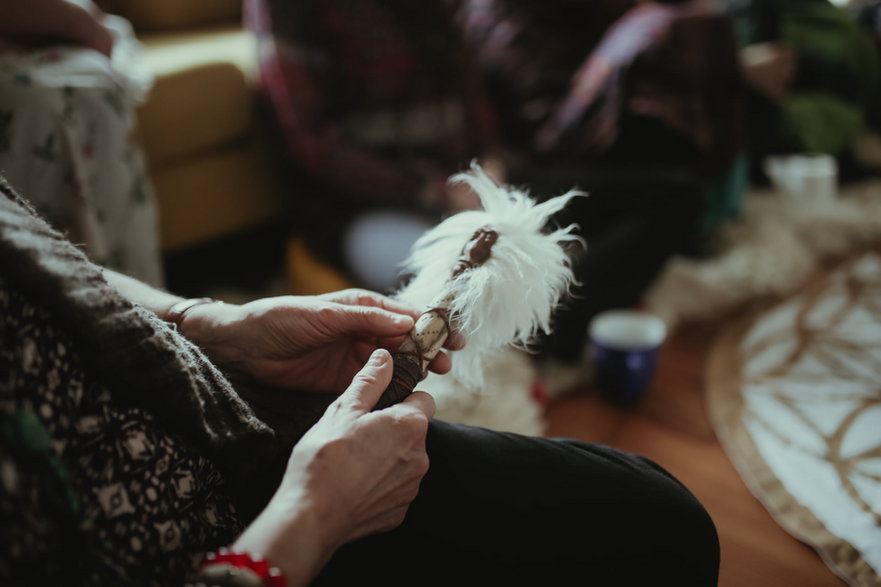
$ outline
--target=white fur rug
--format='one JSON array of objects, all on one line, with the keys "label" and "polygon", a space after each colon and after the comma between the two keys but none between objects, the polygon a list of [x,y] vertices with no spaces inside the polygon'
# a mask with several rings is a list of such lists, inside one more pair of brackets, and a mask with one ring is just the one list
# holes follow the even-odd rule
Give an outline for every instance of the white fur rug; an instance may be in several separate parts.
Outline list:
[{"label": "white fur rug", "polygon": [[545,432],[545,423],[543,415],[543,406],[533,395],[533,388],[538,376],[530,356],[522,351],[511,348],[499,351],[489,358],[485,366],[483,386],[477,387],[457,378],[453,373],[442,376],[431,374],[416,388],[430,393],[434,397],[437,407],[436,417],[442,420],[463,423],[503,431],[539,436]]},{"label": "white fur rug", "polygon": [[829,567],[854,587],[881,586],[881,383],[881,255],[874,251],[851,258],[785,300],[730,324],[713,348],[707,371],[707,404],[713,426],[724,449],[750,489],[785,530],[817,550]]},{"label": "white fur rug", "polygon": [[670,262],[646,296],[647,307],[664,319],[670,331],[684,321],[709,318],[734,310],[746,302],[768,297],[781,298],[794,292],[824,265],[881,240],[881,179],[845,187],[836,198],[826,201],[807,201],[785,196],[770,190],[756,190],[746,196],[741,217],[721,230],[709,256],[701,260],[677,258]]}]

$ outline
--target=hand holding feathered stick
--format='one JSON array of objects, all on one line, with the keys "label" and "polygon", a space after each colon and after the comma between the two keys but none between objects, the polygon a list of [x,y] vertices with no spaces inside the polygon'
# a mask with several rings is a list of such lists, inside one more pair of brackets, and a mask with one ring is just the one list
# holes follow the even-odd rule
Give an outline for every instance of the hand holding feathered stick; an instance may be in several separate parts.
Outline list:
[{"label": "hand holding feathered stick", "polygon": [[426,374],[428,365],[440,349],[453,329],[460,331],[469,340],[466,349],[459,352],[454,366],[459,374],[478,382],[482,379],[481,365],[486,353],[510,344],[527,344],[540,331],[549,333],[551,313],[574,280],[565,246],[583,241],[573,233],[576,227],[572,225],[544,233],[549,219],[580,192],[573,191],[538,204],[523,191],[498,186],[475,164],[470,172],[454,176],[451,181],[467,183],[480,197],[483,210],[466,211],[450,217],[417,240],[407,266],[416,275],[398,296],[410,303],[427,308],[417,321],[409,336],[394,355],[394,378],[377,405],[379,409],[403,400]]}]

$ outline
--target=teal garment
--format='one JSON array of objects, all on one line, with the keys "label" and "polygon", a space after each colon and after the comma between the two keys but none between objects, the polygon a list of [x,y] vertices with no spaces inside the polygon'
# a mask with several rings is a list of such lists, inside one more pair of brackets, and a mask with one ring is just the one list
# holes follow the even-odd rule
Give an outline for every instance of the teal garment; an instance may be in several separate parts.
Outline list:
[{"label": "teal garment", "polygon": [[5,447],[14,447],[11,452],[25,457],[33,470],[41,471],[40,475],[46,479],[46,486],[51,488],[47,493],[51,496],[49,500],[59,511],[63,511],[71,516],[77,513],[80,508],[79,500],[70,483],[68,471],[58,457],[52,445],[52,439],[42,422],[32,411],[24,409],[4,416],[0,422],[0,439]]},{"label": "teal garment", "polygon": [[701,236],[708,239],[726,222],[738,217],[742,207],[743,199],[749,185],[749,161],[747,155],[740,155],[732,164],[725,175],[707,184],[704,188],[707,208],[701,221]]}]

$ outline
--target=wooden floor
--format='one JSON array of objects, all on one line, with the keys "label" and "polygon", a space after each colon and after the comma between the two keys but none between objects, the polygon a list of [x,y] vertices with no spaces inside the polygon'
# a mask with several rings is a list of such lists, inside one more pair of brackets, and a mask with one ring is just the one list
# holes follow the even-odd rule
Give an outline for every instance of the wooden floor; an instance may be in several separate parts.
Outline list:
[{"label": "wooden floor", "polygon": [[833,574],[814,551],[785,532],[750,493],[727,458],[715,437],[707,415],[703,391],[704,365],[720,325],[701,324],[684,327],[674,334],[663,349],[658,372],[647,395],[634,407],[622,408],[607,403],[589,389],[567,395],[549,406],[549,435],[573,437],[588,441],[600,442],[653,459],[685,483],[705,506],[717,525],[721,544],[721,565],[719,585],[725,587],[839,587],[845,584]]}]

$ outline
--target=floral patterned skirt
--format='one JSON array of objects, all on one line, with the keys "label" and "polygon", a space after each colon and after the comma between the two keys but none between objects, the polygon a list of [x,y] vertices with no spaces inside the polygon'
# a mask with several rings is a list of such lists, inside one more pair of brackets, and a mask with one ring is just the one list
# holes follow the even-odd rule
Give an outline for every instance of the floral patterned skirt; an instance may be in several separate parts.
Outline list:
[{"label": "floral patterned skirt", "polygon": [[156,205],[142,150],[135,139],[136,107],[149,88],[151,76],[136,64],[137,46],[127,20],[107,15],[104,24],[115,33],[113,60],[93,50],[67,46],[26,51],[0,52],[0,172],[54,227],[66,233],[72,241],[83,246],[93,261],[158,286],[162,280]]}]

